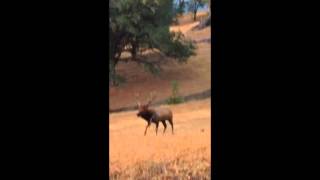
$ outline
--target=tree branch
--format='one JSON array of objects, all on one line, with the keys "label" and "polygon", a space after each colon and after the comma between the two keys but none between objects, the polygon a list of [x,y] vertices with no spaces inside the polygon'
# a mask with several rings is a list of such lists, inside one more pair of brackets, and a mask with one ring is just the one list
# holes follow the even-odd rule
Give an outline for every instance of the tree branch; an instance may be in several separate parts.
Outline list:
[{"label": "tree branch", "polygon": [[140,63],[152,65],[158,65],[162,62],[161,60],[153,61],[148,61],[144,59],[146,59],[145,56],[141,55],[137,55],[135,58],[131,57],[120,58],[119,61],[128,62],[128,61],[132,61],[136,62],[140,64]]}]

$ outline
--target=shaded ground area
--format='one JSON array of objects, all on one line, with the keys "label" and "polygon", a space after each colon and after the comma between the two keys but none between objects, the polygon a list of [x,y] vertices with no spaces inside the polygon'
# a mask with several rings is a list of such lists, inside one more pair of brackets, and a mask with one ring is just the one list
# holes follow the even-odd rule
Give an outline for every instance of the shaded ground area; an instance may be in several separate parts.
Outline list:
[{"label": "shaded ground area", "polygon": [[186,177],[190,177],[206,179],[210,178],[210,172],[211,154],[210,147],[211,119],[210,98],[205,100],[193,101],[184,104],[168,106],[173,111],[174,119],[175,134],[172,136],[170,127],[168,127],[166,133],[162,135],[163,126],[159,125],[159,133],[157,137],[155,134],[155,125],[153,124],[148,130],[147,136],[143,135],[146,124],[145,120],[139,119],[136,115],[136,111],[117,113],[113,113],[109,115],[110,123],[109,121],[110,172],[109,176],[113,179],[131,178],[150,179],[153,177],[163,178]]},{"label": "shaded ground area", "polygon": [[185,96],[205,91],[211,88],[211,43],[201,41],[211,39],[211,26],[199,31],[190,31],[191,28],[198,24],[198,22],[193,22],[177,26],[170,27],[172,31],[181,31],[189,38],[200,43],[196,43],[197,47],[196,51],[197,55],[189,59],[188,63],[184,64],[178,64],[173,61],[166,61],[166,58],[160,56],[155,54],[149,54],[146,59],[151,60],[159,58],[162,58],[163,62],[162,67],[162,73],[158,76],[152,76],[136,63],[134,62],[121,62],[117,68],[117,72],[122,76],[126,78],[126,82],[118,87],[109,87],[109,106],[111,110],[126,107],[130,107],[135,105],[135,93],[140,92],[142,100],[147,100],[148,92],[156,91],[157,95],[156,101],[161,101],[168,98],[171,94],[171,83],[174,79],[179,83],[180,95]]}]

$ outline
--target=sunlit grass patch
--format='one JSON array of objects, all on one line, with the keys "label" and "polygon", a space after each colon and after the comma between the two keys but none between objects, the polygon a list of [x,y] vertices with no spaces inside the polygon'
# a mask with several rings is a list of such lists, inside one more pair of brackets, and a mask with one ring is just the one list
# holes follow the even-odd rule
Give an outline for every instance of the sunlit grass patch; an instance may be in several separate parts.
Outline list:
[{"label": "sunlit grass patch", "polygon": [[114,172],[110,175],[110,179],[117,180],[123,179],[146,180],[172,180],[176,179],[179,180],[181,179],[206,180],[210,179],[211,174],[211,170],[210,161],[204,157],[195,159],[194,158],[190,159],[186,158],[187,154],[181,155],[175,159],[171,161],[167,162],[161,161],[163,162],[145,161],[136,163],[134,166],[118,171]]}]

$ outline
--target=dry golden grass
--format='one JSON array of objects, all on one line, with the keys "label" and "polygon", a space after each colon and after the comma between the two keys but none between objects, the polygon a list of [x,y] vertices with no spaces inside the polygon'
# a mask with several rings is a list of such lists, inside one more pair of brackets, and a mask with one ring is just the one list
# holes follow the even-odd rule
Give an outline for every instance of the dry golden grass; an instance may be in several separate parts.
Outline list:
[{"label": "dry golden grass", "polygon": [[211,123],[210,99],[189,102],[184,104],[167,106],[173,111],[174,117],[174,122],[175,134],[171,135],[171,127],[168,126],[165,134],[162,135],[163,127],[160,123],[159,127],[158,136],[155,135],[155,126],[154,124],[149,128],[146,136],[143,135],[146,124],[144,120],[138,118],[135,111],[117,113],[113,113],[108,116],[110,120],[109,124],[110,150],[109,175],[111,179],[203,179],[210,179],[211,147],[210,143]]},{"label": "dry golden grass", "polygon": [[[110,179],[118,180],[123,179],[149,180],[158,180],[163,179],[167,180],[172,179],[186,179],[203,180],[207,180],[211,178],[211,171],[210,160],[203,158],[199,158],[192,160],[186,160],[184,159],[186,155],[178,155],[176,159],[168,162],[162,161],[163,162],[145,161],[137,163],[133,166],[122,171],[116,171],[110,174]],[[188,152],[188,154],[197,153],[199,152]]]}]

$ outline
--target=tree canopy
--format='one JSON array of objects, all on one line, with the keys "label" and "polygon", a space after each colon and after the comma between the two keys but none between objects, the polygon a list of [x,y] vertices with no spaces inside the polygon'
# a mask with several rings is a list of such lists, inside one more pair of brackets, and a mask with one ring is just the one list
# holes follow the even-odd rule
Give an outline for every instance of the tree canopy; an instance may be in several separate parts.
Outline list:
[{"label": "tree canopy", "polygon": [[195,54],[194,51],[195,48],[191,41],[185,39],[182,33],[169,32],[169,27],[174,19],[175,13],[172,0],[111,0],[109,3],[110,12],[109,25],[109,35],[110,39],[109,44],[109,64],[110,80],[115,86],[117,81],[116,66],[118,62],[122,60],[120,55],[124,52],[129,52],[131,55],[130,59],[133,61],[144,64],[152,72],[157,72],[159,69],[158,65],[147,61],[142,58],[142,52],[149,50],[154,50],[166,56],[175,58],[179,62],[186,62],[189,57]]}]

